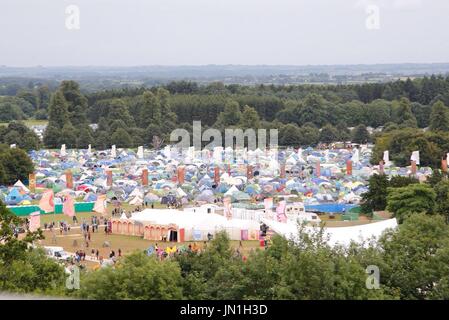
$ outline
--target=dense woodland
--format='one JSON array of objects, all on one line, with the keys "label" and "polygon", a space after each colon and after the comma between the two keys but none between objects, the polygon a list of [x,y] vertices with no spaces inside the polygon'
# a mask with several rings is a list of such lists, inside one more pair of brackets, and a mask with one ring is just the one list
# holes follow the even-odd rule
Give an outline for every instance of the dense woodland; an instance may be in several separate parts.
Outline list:
[{"label": "dense woodland", "polygon": [[[374,163],[378,162],[383,151],[390,150],[391,158],[399,165],[407,165],[410,152],[419,149],[422,153],[422,165],[436,166],[449,149],[449,77],[433,76],[388,83],[370,83],[359,85],[261,85],[257,86],[225,85],[219,82],[202,85],[187,81],[172,82],[161,87],[113,89],[84,94],[75,81],[63,81],[57,87],[32,84],[12,90],[3,89],[5,95],[0,97],[0,121],[7,122],[28,119],[48,119],[49,123],[42,143],[18,123],[1,128],[0,143],[10,144],[15,143],[20,147],[28,150],[40,147],[57,148],[64,143],[69,147],[85,148],[90,144],[99,149],[109,148],[113,143],[119,147],[155,146],[153,137],[157,136],[169,143],[169,133],[176,128],[183,128],[191,131],[193,120],[201,120],[203,130],[212,127],[221,129],[233,127],[279,129],[279,144],[283,146],[314,146],[318,144],[350,140],[357,143],[376,142]],[[367,127],[380,128],[370,135]],[[98,124],[95,132],[89,124]]]}]

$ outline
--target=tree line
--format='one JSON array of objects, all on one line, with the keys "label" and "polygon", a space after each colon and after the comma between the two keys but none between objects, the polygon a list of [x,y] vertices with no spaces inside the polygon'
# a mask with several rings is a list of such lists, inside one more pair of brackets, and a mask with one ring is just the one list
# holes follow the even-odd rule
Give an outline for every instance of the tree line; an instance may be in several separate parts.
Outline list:
[{"label": "tree line", "polygon": [[[48,125],[42,145],[28,131],[26,136],[9,133],[7,137],[1,137],[3,143],[16,141],[27,150],[41,146],[58,149],[63,142],[68,147],[86,148],[89,144],[99,149],[105,149],[114,144],[120,147],[155,146],[154,136],[160,137],[159,141],[169,142],[169,133],[176,128],[182,128],[192,132],[192,121],[201,120],[203,130],[213,127],[219,129],[230,128],[279,129],[279,145],[284,146],[314,146],[320,143],[327,144],[338,141],[352,141],[358,143],[374,142],[378,145],[372,162],[378,162],[380,153],[386,149],[402,165],[407,162],[409,149],[422,145],[430,161],[424,159],[423,164],[434,166],[445,151],[445,133],[449,131],[448,100],[449,78],[434,77],[378,84],[322,86],[285,86],[263,85],[258,86],[226,85],[219,83],[200,85],[193,82],[180,81],[157,87],[112,89],[85,94],[75,81],[64,81],[53,91],[39,87],[29,91],[19,91],[15,97],[0,97],[0,107],[2,99],[8,110],[20,109],[25,114],[32,115],[33,110],[39,110],[46,114]],[[382,128],[381,132],[368,133],[367,127]],[[21,101],[22,107],[10,108],[13,102]],[[17,114],[11,117],[17,120],[27,118]],[[429,128],[428,133],[417,129]],[[385,96],[389,90],[395,93]]]}]

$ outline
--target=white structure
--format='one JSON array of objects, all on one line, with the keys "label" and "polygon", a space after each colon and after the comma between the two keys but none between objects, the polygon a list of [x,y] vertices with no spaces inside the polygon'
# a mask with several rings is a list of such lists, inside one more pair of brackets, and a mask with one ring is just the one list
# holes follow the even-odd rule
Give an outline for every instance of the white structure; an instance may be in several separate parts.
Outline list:
[{"label": "white structure", "polygon": [[[340,245],[347,246],[353,241],[359,243],[372,238],[378,239],[384,231],[390,228],[397,228],[397,223],[396,219],[383,220],[385,221],[368,223],[363,225],[344,227],[325,228],[324,231],[325,235],[324,236],[329,238],[329,245]],[[289,239],[298,240],[298,224],[295,222],[289,221],[285,223],[278,222],[274,220],[264,219],[262,221],[267,225],[275,232]],[[315,227],[306,227],[306,232],[312,232]]]}]

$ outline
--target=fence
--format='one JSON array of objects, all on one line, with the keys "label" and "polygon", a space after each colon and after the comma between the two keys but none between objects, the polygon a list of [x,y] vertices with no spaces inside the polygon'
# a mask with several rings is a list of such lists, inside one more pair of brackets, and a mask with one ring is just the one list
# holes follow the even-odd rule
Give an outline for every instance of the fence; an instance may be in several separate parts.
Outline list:
[{"label": "fence", "polygon": [[[32,213],[38,211],[42,214],[62,214],[63,205],[61,204],[56,204],[55,207],[55,212],[45,213],[44,211],[40,210],[39,206],[35,205],[23,206],[8,206],[8,209],[18,216],[27,216]],[[75,203],[75,211],[76,213],[83,212],[92,212],[95,202],[78,202],[80,203]]]}]

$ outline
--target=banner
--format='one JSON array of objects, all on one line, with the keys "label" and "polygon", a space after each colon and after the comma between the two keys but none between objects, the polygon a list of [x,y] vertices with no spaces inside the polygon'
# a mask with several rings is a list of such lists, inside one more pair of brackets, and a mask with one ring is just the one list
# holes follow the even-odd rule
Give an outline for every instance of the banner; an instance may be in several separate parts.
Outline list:
[{"label": "banner", "polygon": [[287,201],[283,200],[279,202],[277,208],[276,207],[277,220],[280,222],[287,222],[287,217],[285,212],[286,208],[286,202]]},{"label": "banner", "polygon": [[142,185],[144,186],[148,186],[148,169],[143,169],[142,172]]},{"label": "banner", "polygon": [[414,176],[417,172],[417,165],[416,161],[412,160],[411,163],[411,172]]},{"label": "banner", "polygon": [[54,194],[53,190],[48,190],[44,192],[40,201],[39,204],[40,209],[47,213],[52,212],[54,212]]},{"label": "banner", "polygon": [[316,164],[316,168],[315,173],[317,178],[318,176],[318,179],[321,175],[321,167],[320,162],[319,160]]},{"label": "banner", "polygon": [[416,165],[420,165],[420,156],[419,151],[413,151],[410,159],[411,161],[415,161]]},{"label": "banner", "polygon": [[184,185],[185,179],[185,167],[183,166],[179,166],[177,169],[177,175],[178,183],[182,185],[183,183]]},{"label": "banner", "polygon": [[69,195],[66,195],[63,200],[63,214],[68,216],[71,217],[75,216],[75,209],[74,202],[73,198]]},{"label": "banner", "polygon": [[347,175],[352,175],[352,162],[351,160],[347,160],[346,165],[346,171]]},{"label": "banner", "polygon": [[225,217],[228,219],[232,219],[232,210],[231,199],[230,197],[226,197],[223,199],[224,209]]},{"label": "banner", "polygon": [[253,178],[253,167],[250,165],[248,165],[247,168],[247,180],[249,180]]},{"label": "banner", "polygon": [[106,170],[107,180],[107,186],[112,187],[113,183],[112,172],[111,170]]},{"label": "banner", "polygon": [[93,211],[99,213],[103,215],[106,213],[106,195],[99,195],[94,205]]},{"label": "banner", "polygon": [[30,173],[29,176],[29,189],[31,193],[34,193],[36,189],[36,174],[34,173]]},{"label": "banner", "polygon": [[40,227],[40,212],[38,211],[31,213],[29,217],[29,231],[32,232],[37,231]]},{"label": "banner", "polygon": [[217,165],[214,169],[214,182],[217,186],[219,184],[220,180],[220,170],[218,166]]},{"label": "banner", "polygon": [[441,168],[443,172],[447,172],[448,167],[447,164],[447,159],[442,159],[441,164]]},{"label": "banner", "polygon": [[69,189],[73,189],[73,175],[71,171],[69,170],[67,170],[65,175],[66,177],[66,187]]},{"label": "banner", "polygon": [[286,175],[286,168],[285,164],[282,164],[280,168],[280,177],[281,179],[285,179]]}]

